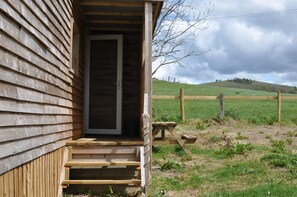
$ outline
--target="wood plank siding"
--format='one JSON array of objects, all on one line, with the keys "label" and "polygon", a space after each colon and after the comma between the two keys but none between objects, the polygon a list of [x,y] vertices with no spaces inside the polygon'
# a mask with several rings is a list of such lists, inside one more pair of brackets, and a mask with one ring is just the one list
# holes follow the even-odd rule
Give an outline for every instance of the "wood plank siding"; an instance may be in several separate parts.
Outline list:
[{"label": "wood plank siding", "polygon": [[[49,0],[1,0],[0,5],[0,151],[0,175],[5,172],[57,149],[65,145],[67,139],[80,137],[82,130],[83,88],[84,40],[84,23],[76,5],[72,5],[72,1],[68,0],[63,1]],[[78,69],[72,68],[72,49],[73,17],[80,36],[79,57],[75,58],[79,60]],[[18,173],[19,169],[30,172],[31,163],[28,167],[20,167],[8,173]],[[4,174],[0,180],[9,175]]]},{"label": "wood plank siding", "polygon": [[[40,197],[45,196],[54,197],[58,196],[60,181],[60,176],[62,169],[63,160],[64,148],[61,148],[52,152],[51,152],[29,162],[1,175],[0,176],[0,197],[5,196],[9,197],[16,196]],[[49,177],[50,174],[50,179],[45,177]]]}]

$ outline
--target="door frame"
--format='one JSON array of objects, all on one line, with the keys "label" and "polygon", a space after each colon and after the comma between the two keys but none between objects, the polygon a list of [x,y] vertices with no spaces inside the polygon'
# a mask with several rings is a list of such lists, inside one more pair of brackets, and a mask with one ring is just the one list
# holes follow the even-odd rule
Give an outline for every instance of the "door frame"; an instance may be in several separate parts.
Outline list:
[{"label": "door frame", "polygon": [[[86,63],[85,67],[84,92],[84,134],[98,134],[117,135],[121,135],[122,133],[122,90],[123,56],[123,36],[121,35],[95,35],[93,36],[87,36],[86,41]],[[91,41],[93,41],[94,40],[117,40],[118,45],[117,50],[117,82],[116,80],[115,84],[117,87],[117,99],[116,103],[117,107],[116,108],[117,112],[116,123],[116,129],[90,129],[89,126],[89,107],[90,79],[90,51]]]}]

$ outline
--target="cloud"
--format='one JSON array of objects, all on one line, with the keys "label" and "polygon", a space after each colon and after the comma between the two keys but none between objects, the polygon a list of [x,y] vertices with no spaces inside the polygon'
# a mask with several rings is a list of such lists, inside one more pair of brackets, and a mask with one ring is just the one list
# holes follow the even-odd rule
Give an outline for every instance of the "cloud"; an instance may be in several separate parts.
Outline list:
[{"label": "cloud", "polygon": [[[293,85],[297,84],[297,34],[296,30],[297,22],[297,12],[291,13],[251,18],[237,18],[225,20],[209,20],[209,29],[199,32],[194,44],[197,51],[205,51],[211,49],[210,53],[197,57],[192,57],[183,64],[187,65],[185,69],[174,66],[163,68],[161,72],[157,73],[159,77],[169,74],[177,78],[181,78],[190,82],[198,83],[212,81],[216,79],[223,79],[237,77],[251,78],[257,80]],[[297,9],[297,1],[293,0],[243,0],[239,1],[229,0],[222,1],[218,0],[214,0],[215,10],[211,17],[263,13],[282,10]]]}]

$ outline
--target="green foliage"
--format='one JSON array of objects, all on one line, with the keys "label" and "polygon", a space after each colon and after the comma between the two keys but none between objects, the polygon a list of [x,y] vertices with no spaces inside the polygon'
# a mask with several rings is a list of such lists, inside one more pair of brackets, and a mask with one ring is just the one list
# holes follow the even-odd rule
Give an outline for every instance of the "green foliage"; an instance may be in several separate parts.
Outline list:
[{"label": "green foliage", "polygon": [[208,127],[210,127],[210,124],[205,121],[198,120],[195,124],[195,128],[198,130],[204,130]]},{"label": "green foliage", "polygon": [[281,140],[274,140],[273,142],[272,140],[272,145],[273,149],[267,154],[262,157],[261,160],[267,162],[273,166],[283,168],[287,168],[291,173],[294,178],[297,178],[297,155],[292,153],[291,151],[287,150],[285,146],[285,142]]},{"label": "green foliage", "polygon": [[253,124],[260,125],[272,125],[277,122],[277,118],[272,116],[259,116],[255,117],[252,117],[248,119],[248,122]]},{"label": "green foliage", "polygon": [[235,120],[239,120],[240,119],[239,114],[239,112],[233,109],[228,109],[230,110],[225,110],[224,114],[226,118],[227,117],[231,118]]},{"label": "green foliage", "polygon": [[153,106],[152,111],[152,113],[154,121],[159,121],[163,122],[172,121],[180,123],[181,122],[180,117],[181,116],[175,115],[175,116],[171,114],[165,112]]},{"label": "green foliage", "polygon": [[186,169],[179,164],[179,163],[172,161],[169,160],[167,161],[163,164],[161,166],[161,171],[175,170],[180,172],[184,172],[185,170]]},{"label": "green foliage", "polygon": [[275,184],[256,185],[258,186],[251,187],[234,192],[235,191],[222,191],[211,194],[204,195],[203,197],[293,197],[297,196],[297,187],[292,185],[282,184],[277,184],[273,183]]},{"label": "green foliage", "polygon": [[212,143],[216,143],[221,141],[222,140],[221,137],[217,136],[211,136],[208,140],[208,142]]},{"label": "green foliage", "polygon": [[222,157],[222,158],[226,158],[231,156],[243,154],[247,152],[248,151],[253,149],[253,146],[250,144],[242,144],[238,143],[236,144],[231,146],[227,146],[223,148],[216,152],[216,154]]},{"label": "green foliage", "polygon": [[215,176],[221,179],[227,179],[232,177],[233,176],[238,176],[248,174],[252,174],[261,175],[265,173],[267,169],[266,168],[265,166],[258,161],[249,161],[247,162],[238,162],[234,164],[225,166],[215,172]]},{"label": "green foliage", "polygon": [[248,137],[244,136],[242,136],[241,132],[237,132],[237,137],[236,135],[235,139],[240,140],[248,139]]}]

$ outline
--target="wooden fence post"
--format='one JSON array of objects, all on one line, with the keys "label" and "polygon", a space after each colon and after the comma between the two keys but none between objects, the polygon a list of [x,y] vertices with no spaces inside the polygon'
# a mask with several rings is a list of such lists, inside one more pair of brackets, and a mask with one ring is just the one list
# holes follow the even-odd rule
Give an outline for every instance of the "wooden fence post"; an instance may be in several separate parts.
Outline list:
[{"label": "wooden fence post", "polygon": [[180,111],[181,115],[180,113],[181,117],[181,120],[184,121],[185,121],[185,115],[184,100],[184,90],[182,87],[180,90]]},{"label": "wooden fence post", "polygon": [[277,113],[278,123],[280,126],[281,122],[281,91],[278,92],[278,98],[277,96],[278,102],[278,109]]},{"label": "wooden fence post", "polygon": [[220,93],[219,98],[220,109],[219,116],[220,120],[224,119],[224,94],[222,93]]}]

